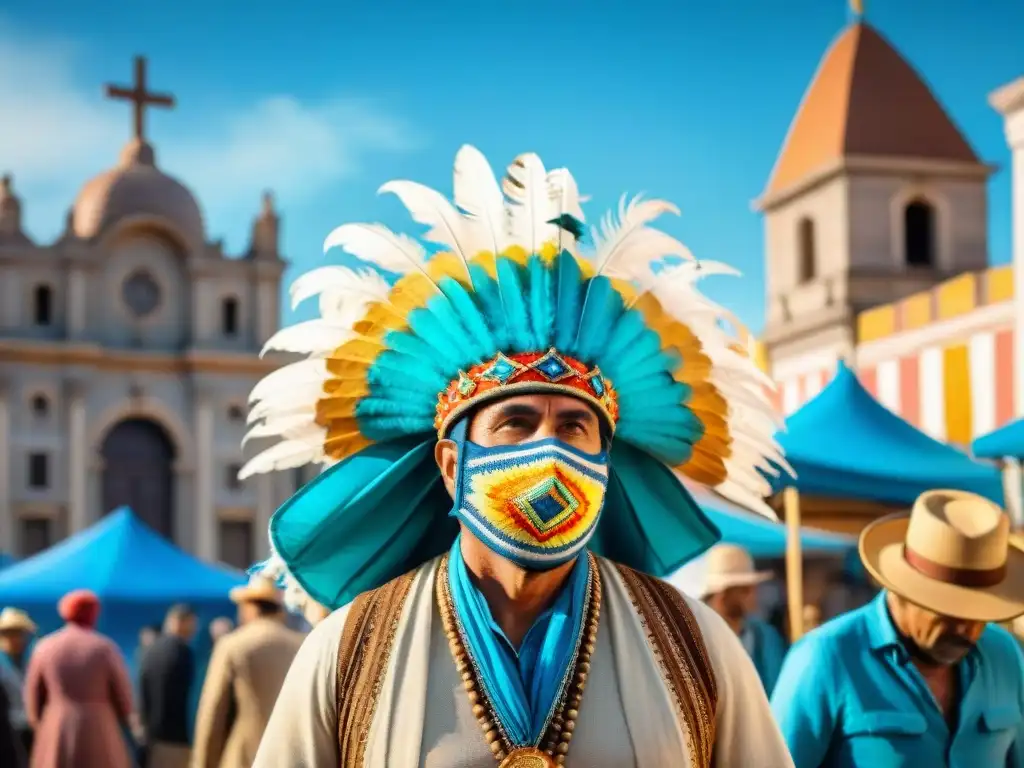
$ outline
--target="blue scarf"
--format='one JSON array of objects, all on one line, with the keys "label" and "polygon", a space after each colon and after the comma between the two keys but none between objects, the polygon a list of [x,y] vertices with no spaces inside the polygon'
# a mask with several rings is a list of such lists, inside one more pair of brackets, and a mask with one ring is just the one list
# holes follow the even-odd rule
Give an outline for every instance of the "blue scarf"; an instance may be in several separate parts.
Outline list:
[{"label": "blue scarf", "polygon": [[460,535],[450,549],[449,580],[454,610],[461,626],[466,647],[478,667],[482,685],[504,730],[515,746],[534,745],[542,738],[550,712],[555,705],[583,628],[589,571],[588,559],[585,552],[578,559],[567,581],[552,606],[540,615],[525,636],[517,652],[496,622],[484,597],[472,582],[462,556]]}]

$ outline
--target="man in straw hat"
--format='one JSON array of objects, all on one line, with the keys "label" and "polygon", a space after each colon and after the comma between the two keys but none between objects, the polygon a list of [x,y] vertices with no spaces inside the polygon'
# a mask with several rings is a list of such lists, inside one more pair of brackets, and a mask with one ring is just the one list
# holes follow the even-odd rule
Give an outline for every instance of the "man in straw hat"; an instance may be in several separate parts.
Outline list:
[{"label": "man in straw hat", "polygon": [[266,346],[310,355],[269,375],[254,388],[251,437],[281,437],[242,471],[245,475],[318,462],[333,464],[280,508],[271,522],[272,564],[332,613],[314,628],[292,667],[256,760],[256,768],[454,766],[749,766],[783,768],[791,764],[756,672],[736,637],[713,611],[659,581],[716,542],[718,534],[672,470],[763,510],[767,485],[759,470],[782,458],[772,440],[776,426],[753,360],[716,319],[727,314],[698,294],[694,281],[717,267],[692,260],[657,272],[651,264],[686,247],[647,225],[673,205],[638,199],[620,209],[621,222],[607,221],[594,254],[580,255],[581,211],[575,183],[565,168],[548,172],[533,153],[515,158],[501,187],[481,152],[464,146],[455,158],[454,201],[410,181],[388,183],[418,222],[430,222],[431,247],[377,225],[345,224],[327,240],[400,277],[392,287],[375,272],[328,266],[297,279],[293,297],[319,296],[323,318],[286,330]]},{"label": "man in straw hat", "polygon": [[753,560],[747,550],[737,545],[723,543],[715,546],[707,552],[702,599],[720,615],[738,636],[753,661],[766,691],[770,694],[776,682],[786,651],[785,643],[775,628],[754,616],[757,606],[757,586],[771,578],[771,572],[756,571]]},{"label": "man in straw hat", "polygon": [[28,664],[29,648],[32,640],[37,631],[37,626],[26,612],[13,607],[6,607],[0,613],[0,682],[7,695],[10,724],[23,747],[26,755],[31,754],[32,735],[33,731],[29,725],[24,705],[23,696],[24,679]]},{"label": "man in straw hat", "polygon": [[233,589],[229,595],[238,607],[239,627],[221,638],[213,648],[196,717],[196,729],[192,763],[193,768],[251,768],[257,749],[288,669],[304,637],[286,626],[281,591],[267,578],[256,575],[244,586]]},{"label": "man in straw hat", "polygon": [[1024,553],[1008,544],[1009,519],[1000,508],[980,496],[958,491],[938,490],[921,494],[910,512],[885,517],[869,525],[861,534],[859,551],[866,569],[884,589],[872,603],[835,619],[805,636],[789,653],[771,702],[798,768],[865,766],[948,766],[952,768],[1024,766],[1024,660],[1014,637],[995,624],[1024,613]]}]

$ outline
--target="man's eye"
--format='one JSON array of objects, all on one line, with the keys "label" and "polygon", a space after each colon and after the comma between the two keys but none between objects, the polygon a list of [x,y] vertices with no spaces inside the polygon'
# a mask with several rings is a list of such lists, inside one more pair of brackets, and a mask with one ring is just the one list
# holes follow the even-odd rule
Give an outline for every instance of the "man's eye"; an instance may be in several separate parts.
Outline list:
[{"label": "man's eye", "polygon": [[561,427],[566,433],[577,435],[586,433],[586,427],[580,422],[568,422]]},{"label": "man's eye", "polygon": [[501,422],[498,429],[502,430],[513,429],[530,429],[530,424],[527,419],[520,417],[513,417]]}]

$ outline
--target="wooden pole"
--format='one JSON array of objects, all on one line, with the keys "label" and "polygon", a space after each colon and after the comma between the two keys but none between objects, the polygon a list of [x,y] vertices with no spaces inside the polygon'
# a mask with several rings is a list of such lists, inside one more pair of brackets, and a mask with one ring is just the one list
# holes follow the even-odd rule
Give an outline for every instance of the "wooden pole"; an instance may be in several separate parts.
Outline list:
[{"label": "wooden pole", "polygon": [[1022,469],[1021,462],[1015,458],[1007,457],[1001,461],[1001,467],[1004,495],[1004,506],[1011,521],[1013,530],[1018,531],[1024,528],[1024,494],[1022,487]]},{"label": "wooden pole", "polygon": [[803,634],[803,609],[804,605],[803,590],[802,550],[800,537],[801,523],[799,492],[795,487],[786,487],[783,492],[783,500],[787,533],[786,542],[786,578],[790,635],[791,642],[798,640]]}]

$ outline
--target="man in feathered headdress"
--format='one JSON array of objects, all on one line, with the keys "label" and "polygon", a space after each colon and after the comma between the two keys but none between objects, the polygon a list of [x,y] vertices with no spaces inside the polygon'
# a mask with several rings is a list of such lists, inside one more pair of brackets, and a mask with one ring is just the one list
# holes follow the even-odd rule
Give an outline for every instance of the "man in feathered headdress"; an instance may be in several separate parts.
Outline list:
[{"label": "man in feathered headdress", "polygon": [[[670,573],[715,542],[719,534],[681,484],[676,471],[758,509],[768,488],[759,471],[785,465],[771,437],[777,426],[755,366],[722,328],[723,312],[693,288],[698,275],[728,271],[720,265],[696,263],[682,244],[646,225],[673,206],[659,201],[634,201],[604,223],[594,256],[580,257],[577,242],[583,216],[574,180],[564,168],[547,173],[536,155],[521,155],[509,168],[501,188],[480,152],[465,146],[455,160],[454,205],[437,192],[407,181],[387,183],[439,248],[430,256],[419,242],[376,225],[342,225],[326,241],[400,278],[391,286],[375,271],[326,266],[301,277],[292,289],[295,302],[319,294],[321,318],[280,331],[267,347],[310,355],[269,375],[254,388],[251,437],[283,438],[250,462],[242,475],[320,462],[334,465],[283,505],[270,524],[274,556],[266,567],[320,604],[337,609],[314,629],[295,659],[255,760],[256,768],[341,765],[347,768],[483,765],[542,767],[566,763],[583,766],[792,766],[755,671],[734,632],[712,611],[653,577]],[[651,265],[668,255],[682,262],[659,270]]]}]

